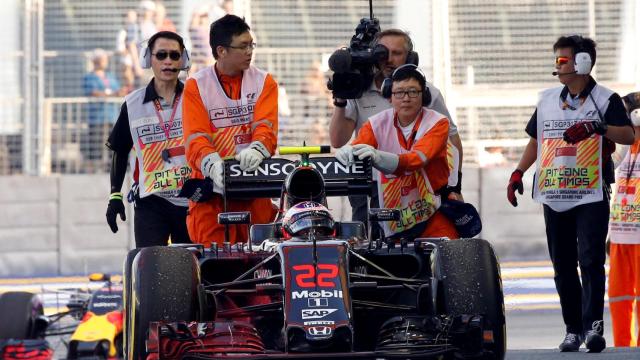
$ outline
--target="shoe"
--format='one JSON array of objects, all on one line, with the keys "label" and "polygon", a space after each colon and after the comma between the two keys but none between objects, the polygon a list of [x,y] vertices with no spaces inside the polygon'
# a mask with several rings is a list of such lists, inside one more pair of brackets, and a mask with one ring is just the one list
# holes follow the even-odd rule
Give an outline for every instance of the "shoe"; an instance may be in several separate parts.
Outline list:
[{"label": "shoe", "polygon": [[587,331],[585,334],[585,345],[589,353],[599,353],[606,348],[606,339],[602,336],[603,328],[603,320],[594,321],[592,325],[592,329]]},{"label": "shoe", "polygon": [[582,337],[578,334],[568,332],[565,336],[564,340],[559,346],[560,352],[575,352],[579,351],[579,349],[582,343]]}]

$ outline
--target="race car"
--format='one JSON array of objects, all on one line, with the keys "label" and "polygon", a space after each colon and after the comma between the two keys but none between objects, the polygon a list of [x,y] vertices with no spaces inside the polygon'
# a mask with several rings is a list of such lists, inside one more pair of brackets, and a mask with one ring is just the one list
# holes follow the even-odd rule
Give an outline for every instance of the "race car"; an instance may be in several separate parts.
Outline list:
[{"label": "race car", "polygon": [[0,295],[0,359],[48,359],[53,357],[53,351],[46,340],[47,337],[56,336],[70,337],[65,342],[67,346],[67,359],[111,359],[122,358],[122,330],[123,326],[122,297],[122,283],[113,283],[109,274],[96,273],[89,276],[91,281],[104,283],[98,289],[91,292],[87,290],[78,290],[62,291],[56,295],[69,295],[65,311],[45,316],[43,303],[40,296],[27,292],[8,292]]},{"label": "race car", "polygon": [[[344,166],[332,157],[309,157],[309,153],[324,152],[325,148],[280,148],[280,153],[302,153],[301,160],[267,159],[254,173],[242,172],[237,161],[225,162],[225,199],[279,198],[280,215],[272,223],[251,225],[249,212],[221,213],[217,221],[228,226],[250,226],[247,242],[207,247],[193,244],[137,249],[128,254],[125,264],[125,352],[127,359],[207,359],[406,358],[504,359],[506,350],[506,333],[503,294],[499,265],[492,247],[486,240],[477,239],[416,238],[404,239],[371,238],[363,223],[334,221],[326,205],[326,196],[370,195],[374,186],[371,163],[358,160],[353,166]],[[385,221],[399,221],[399,211],[394,209],[370,209],[370,223],[374,226]],[[211,191],[197,191],[198,197]]]}]

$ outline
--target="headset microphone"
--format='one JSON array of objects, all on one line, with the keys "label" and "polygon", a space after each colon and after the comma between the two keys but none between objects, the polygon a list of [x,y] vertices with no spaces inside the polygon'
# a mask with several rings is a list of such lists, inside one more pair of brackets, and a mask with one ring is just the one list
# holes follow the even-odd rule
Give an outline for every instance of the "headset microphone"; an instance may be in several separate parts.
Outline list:
[{"label": "headset microphone", "polygon": [[555,76],[564,75],[575,74],[578,72],[576,71],[564,73],[562,73],[555,71],[551,73],[553,74],[551,75]]}]

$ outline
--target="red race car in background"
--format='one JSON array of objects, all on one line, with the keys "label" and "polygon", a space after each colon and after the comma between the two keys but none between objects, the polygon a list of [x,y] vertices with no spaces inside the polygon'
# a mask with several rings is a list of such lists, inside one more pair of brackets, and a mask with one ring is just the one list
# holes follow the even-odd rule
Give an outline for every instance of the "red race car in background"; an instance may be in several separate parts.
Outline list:
[{"label": "red race car in background", "polygon": [[0,295],[0,359],[53,359],[55,354],[46,338],[62,336],[67,347],[66,359],[113,359],[122,358],[123,298],[122,284],[113,282],[108,274],[91,274],[89,280],[104,283],[96,290],[60,290],[57,295],[69,295],[65,311],[45,316],[42,296],[26,292],[7,292]]}]

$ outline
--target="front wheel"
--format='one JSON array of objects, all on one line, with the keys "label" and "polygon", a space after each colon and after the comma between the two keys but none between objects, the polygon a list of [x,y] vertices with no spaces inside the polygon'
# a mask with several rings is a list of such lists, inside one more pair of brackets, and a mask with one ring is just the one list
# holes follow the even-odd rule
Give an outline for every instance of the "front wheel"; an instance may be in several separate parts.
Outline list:
[{"label": "front wheel", "polygon": [[37,322],[39,317],[43,316],[43,305],[38,295],[26,292],[8,292],[0,295],[0,339],[33,339],[39,337]]},{"label": "front wheel", "polygon": [[130,298],[126,301],[125,322],[128,326],[126,340],[127,359],[147,359],[146,345],[150,322],[157,321],[169,322],[184,321],[194,321],[198,319],[199,306],[198,287],[200,280],[198,264],[194,255],[188,249],[156,246],[141,249],[133,261],[131,267]]},{"label": "front wheel", "polygon": [[504,359],[506,351],[506,329],[504,301],[500,271],[497,258],[492,247],[486,240],[478,239],[459,239],[461,240],[445,241],[438,244],[434,263],[434,274],[438,281],[437,308],[440,313],[451,315],[470,314],[482,314],[485,320],[484,349],[491,352],[494,358],[500,360]]}]

